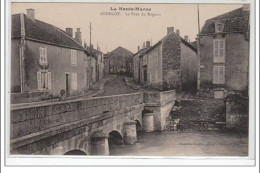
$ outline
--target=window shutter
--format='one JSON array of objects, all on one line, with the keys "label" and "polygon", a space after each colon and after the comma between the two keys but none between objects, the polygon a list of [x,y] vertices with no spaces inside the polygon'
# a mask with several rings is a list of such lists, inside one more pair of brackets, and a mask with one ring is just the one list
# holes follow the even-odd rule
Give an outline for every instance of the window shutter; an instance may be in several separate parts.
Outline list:
[{"label": "window shutter", "polygon": [[224,67],[225,66],[220,66],[219,69],[219,83],[224,84],[225,80],[225,71],[223,70],[225,70]]},{"label": "window shutter", "polygon": [[52,90],[51,89],[51,72],[48,72],[48,76],[47,74],[48,78],[48,89]]},{"label": "window shutter", "polygon": [[223,58],[224,56],[224,40],[219,40],[220,45],[219,52],[219,57]]},{"label": "window shutter", "polygon": [[219,51],[218,53],[219,47],[219,41],[218,40],[214,40],[214,57],[219,57]]},{"label": "window shutter", "polygon": [[39,71],[37,71],[37,76],[38,86],[38,90],[41,90],[42,89],[41,84],[41,72]]},{"label": "window shutter", "polygon": [[218,82],[218,68],[216,65],[214,68],[213,81],[216,85]]}]

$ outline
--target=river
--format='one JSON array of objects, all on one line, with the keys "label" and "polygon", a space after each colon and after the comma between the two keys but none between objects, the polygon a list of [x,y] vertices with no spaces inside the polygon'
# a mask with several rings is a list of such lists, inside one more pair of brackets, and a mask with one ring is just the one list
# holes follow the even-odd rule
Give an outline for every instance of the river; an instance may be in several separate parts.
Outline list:
[{"label": "river", "polygon": [[158,132],[144,133],[142,132],[138,133],[138,139],[135,145],[112,145],[110,148],[110,155],[117,156],[248,156],[248,137],[247,133],[242,133],[226,131],[184,131],[180,132],[172,131],[164,131],[162,132]]}]

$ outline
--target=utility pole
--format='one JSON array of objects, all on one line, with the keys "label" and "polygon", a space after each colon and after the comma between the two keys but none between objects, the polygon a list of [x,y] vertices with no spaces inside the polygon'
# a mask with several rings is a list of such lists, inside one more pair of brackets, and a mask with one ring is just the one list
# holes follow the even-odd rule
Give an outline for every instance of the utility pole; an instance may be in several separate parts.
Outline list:
[{"label": "utility pole", "polygon": [[91,44],[92,46],[91,41],[91,22],[90,25],[90,50],[92,54],[92,47]]},{"label": "utility pole", "polygon": [[198,38],[197,43],[198,41],[197,46],[197,91],[201,90],[200,89],[200,27],[199,12],[199,4],[197,4],[198,21]]}]

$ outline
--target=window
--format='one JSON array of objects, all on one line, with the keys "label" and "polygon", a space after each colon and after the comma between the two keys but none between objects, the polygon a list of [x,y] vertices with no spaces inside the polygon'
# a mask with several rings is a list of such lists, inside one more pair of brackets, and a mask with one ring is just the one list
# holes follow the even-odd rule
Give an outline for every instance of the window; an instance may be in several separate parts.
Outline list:
[{"label": "window", "polygon": [[73,66],[77,66],[77,51],[75,50],[71,50],[71,65]]},{"label": "window", "polygon": [[225,67],[223,66],[214,66],[213,71],[213,84],[224,84],[225,82]]},{"label": "window", "polygon": [[71,73],[71,89],[73,90],[77,90],[77,73]]},{"label": "window", "polygon": [[51,72],[49,72],[45,70],[41,70],[37,72],[38,89],[39,90],[44,90],[51,89]]},{"label": "window", "polygon": [[42,47],[39,48],[40,54],[40,64],[42,65],[46,65],[48,63],[47,60],[47,47],[44,48]]},{"label": "window", "polygon": [[219,32],[223,32],[224,24],[220,23],[216,24],[215,25],[215,32],[218,33]]},{"label": "window", "polygon": [[214,62],[219,63],[219,62],[223,62],[224,64],[225,59],[224,61],[225,55],[225,40],[223,39],[214,39],[213,42],[214,50],[213,55],[214,53]]}]

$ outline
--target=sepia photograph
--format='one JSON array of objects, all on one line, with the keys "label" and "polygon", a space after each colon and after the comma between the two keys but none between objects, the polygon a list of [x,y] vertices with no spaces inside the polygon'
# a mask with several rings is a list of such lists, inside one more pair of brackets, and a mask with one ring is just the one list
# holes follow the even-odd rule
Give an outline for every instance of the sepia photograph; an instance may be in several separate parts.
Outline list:
[{"label": "sepia photograph", "polygon": [[255,81],[251,79],[254,73],[252,64],[255,60],[254,51],[254,29],[254,1],[240,1],[234,3],[168,3],[58,2],[14,2],[10,3],[8,40],[9,46],[9,73],[8,103],[6,123],[6,155],[10,158],[49,158],[54,157],[58,159],[71,158],[90,159],[101,158],[162,158],[216,158],[220,157],[231,158],[252,159],[254,150],[254,124],[255,119],[254,104],[254,89]]}]

